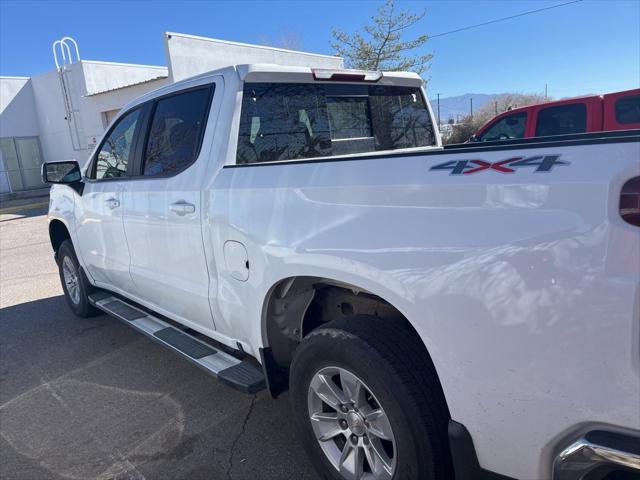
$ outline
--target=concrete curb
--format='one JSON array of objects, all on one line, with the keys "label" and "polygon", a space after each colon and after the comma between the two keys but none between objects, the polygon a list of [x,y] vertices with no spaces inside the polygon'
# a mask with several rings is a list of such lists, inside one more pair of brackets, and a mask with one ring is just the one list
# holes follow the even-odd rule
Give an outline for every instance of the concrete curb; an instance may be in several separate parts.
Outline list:
[{"label": "concrete curb", "polygon": [[17,206],[10,207],[4,208],[0,208],[0,214],[12,214],[27,210],[48,206],[49,202],[47,201],[41,201],[41,202],[25,204]]},{"label": "concrete curb", "polygon": [[24,201],[28,199],[33,201],[41,197],[48,196],[50,188],[49,186],[44,186],[46,187],[31,190],[27,190],[12,192],[8,192],[0,193],[0,203],[4,204],[12,202],[20,201]]}]

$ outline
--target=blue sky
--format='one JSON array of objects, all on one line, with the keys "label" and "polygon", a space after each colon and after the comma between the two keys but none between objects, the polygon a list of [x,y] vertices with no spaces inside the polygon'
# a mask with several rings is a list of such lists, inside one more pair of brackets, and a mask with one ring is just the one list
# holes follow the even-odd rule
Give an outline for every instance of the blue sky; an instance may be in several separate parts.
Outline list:
[{"label": "blue sky", "polygon": [[[53,68],[51,42],[68,34],[79,42],[82,57],[86,59],[165,65],[162,32],[173,31],[250,43],[261,43],[266,37],[275,40],[285,35],[298,37],[306,51],[330,54],[331,27],[337,27],[350,32],[359,29],[381,2],[374,1],[111,1],[22,1],[0,0],[0,75],[31,76]],[[586,0],[578,3],[429,40],[424,49],[435,54],[428,75],[430,97],[438,92],[445,97],[467,93],[542,92],[547,82],[550,96],[560,97],[640,87],[640,0]],[[568,1],[484,1],[397,1],[400,7],[415,10],[427,9],[427,15],[408,35],[435,34]]]}]

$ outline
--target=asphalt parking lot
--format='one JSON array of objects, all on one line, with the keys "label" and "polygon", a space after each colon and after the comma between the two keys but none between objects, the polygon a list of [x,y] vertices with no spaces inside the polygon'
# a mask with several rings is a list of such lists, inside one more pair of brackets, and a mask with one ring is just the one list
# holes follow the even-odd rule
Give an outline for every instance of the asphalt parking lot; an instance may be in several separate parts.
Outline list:
[{"label": "asphalt parking lot", "polygon": [[307,479],[316,478],[295,438],[288,396],[273,400],[264,392],[254,396],[242,394],[223,386],[204,372],[116,320],[105,315],[83,320],[75,317],[66,306],[48,239],[45,210],[40,208],[0,216],[0,479],[11,479],[283,479]]}]

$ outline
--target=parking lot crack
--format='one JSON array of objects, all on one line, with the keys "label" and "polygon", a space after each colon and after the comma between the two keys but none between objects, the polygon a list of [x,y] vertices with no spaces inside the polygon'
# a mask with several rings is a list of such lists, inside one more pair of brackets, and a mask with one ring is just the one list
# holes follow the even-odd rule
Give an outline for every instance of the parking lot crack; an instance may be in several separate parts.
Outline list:
[{"label": "parking lot crack", "polygon": [[257,398],[258,394],[254,394],[252,398],[251,402],[249,406],[240,430],[234,439],[231,445],[229,454],[228,459],[228,467],[226,473],[226,479],[233,480],[232,472],[234,465],[234,460],[235,450],[237,445],[242,437],[246,431],[249,420],[254,408]]}]

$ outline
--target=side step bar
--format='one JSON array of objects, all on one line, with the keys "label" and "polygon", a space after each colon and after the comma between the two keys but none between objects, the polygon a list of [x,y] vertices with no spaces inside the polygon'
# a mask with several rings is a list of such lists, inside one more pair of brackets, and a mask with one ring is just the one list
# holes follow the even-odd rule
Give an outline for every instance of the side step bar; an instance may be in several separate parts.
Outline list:
[{"label": "side step bar", "polygon": [[265,388],[265,379],[261,370],[249,363],[213,347],[160,319],[120,299],[105,291],[101,291],[88,296],[91,304],[108,314],[123,321],[160,344],[169,348],[216,377],[220,382],[237,390],[247,393],[255,393]]}]

